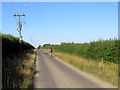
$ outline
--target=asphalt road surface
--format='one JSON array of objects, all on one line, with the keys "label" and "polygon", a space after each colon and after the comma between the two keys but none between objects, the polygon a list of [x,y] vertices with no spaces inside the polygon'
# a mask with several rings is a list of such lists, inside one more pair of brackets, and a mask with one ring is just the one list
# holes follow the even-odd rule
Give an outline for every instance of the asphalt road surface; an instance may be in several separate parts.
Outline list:
[{"label": "asphalt road surface", "polygon": [[91,75],[90,75],[78,70],[67,64],[66,64],[59,60],[54,57],[52,57],[47,53],[41,50],[38,50],[37,53],[36,62],[35,66],[36,64],[36,69],[34,77],[33,86],[35,88],[109,88],[114,87],[109,84],[100,80],[99,79],[94,77]]}]

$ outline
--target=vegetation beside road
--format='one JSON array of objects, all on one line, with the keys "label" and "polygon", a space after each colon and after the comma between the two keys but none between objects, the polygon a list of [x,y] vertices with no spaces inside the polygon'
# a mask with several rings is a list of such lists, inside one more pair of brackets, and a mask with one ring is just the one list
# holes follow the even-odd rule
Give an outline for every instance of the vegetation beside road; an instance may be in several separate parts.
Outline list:
[{"label": "vegetation beside road", "polygon": [[71,55],[74,55],[83,57],[87,59],[87,60],[91,59],[95,61],[100,61],[102,60],[107,63],[118,63],[118,51],[120,51],[120,48],[118,47],[119,39],[118,41],[115,37],[114,39],[106,40],[99,40],[95,42],[96,41],[94,41],[90,43],[81,43],[83,44],[77,43],[62,43],[59,45],[50,45],[48,44],[43,46],[43,48],[47,49],[52,48],[54,49],[52,50],[58,50],[60,52],[67,53]]},{"label": "vegetation beside road", "polygon": [[110,83],[114,85],[118,86],[118,57],[119,53],[118,53],[120,49],[119,46],[119,41],[116,39],[112,39],[108,40],[100,40],[95,42],[79,44],[71,43],[61,43],[61,45],[50,45],[48,44],[43,46],[42,49],[48,52],[50,48],[53,48],[54,53],[54,57],[55,56],[59,58],[65,62],[70,64],[75,67],[81,70],[89,73],[97,77],[101,78],[101,79]]},{"label": "vegetation beside road", "polygon": [[[67,53],[62,53],[56,50],[54,50],[53,56],[54,56],[60,59],[69,64],[78,69],[86,72],[92,74],[92,75],[101,79],[112,84],[116,86],[118,86],[118,64],[112,63],[104,63],[101,61],[96,61],[89,59],[91,60],[88,60],[85,58],[79,56],[71,55]],[[49,49],[41,49],[47,52],[49,52]]]},{"label": "vegetation beside road", "polygon": [[23,40],[21,44],[19,43],[19,39],[13,36],[9,35],[7,35],[3,34],[2,37],[2,88],[28,88],[32,86],[32,80],[33,76],[35,69],[34,71],[34,66],[36,51],[32,45],[24,41]]},{"label": "vegetation beside road", "polygon": [[29,43],[22,40],[20,44],[19,39],[18,37],[11,36],[13,35],[6,34],[2,34],[2,56],[5,57],[15,54],[13,55],[17,55],[17,53],[22,52],[25,50],[32,49],[34,49],[34,47],[30,44]]}]

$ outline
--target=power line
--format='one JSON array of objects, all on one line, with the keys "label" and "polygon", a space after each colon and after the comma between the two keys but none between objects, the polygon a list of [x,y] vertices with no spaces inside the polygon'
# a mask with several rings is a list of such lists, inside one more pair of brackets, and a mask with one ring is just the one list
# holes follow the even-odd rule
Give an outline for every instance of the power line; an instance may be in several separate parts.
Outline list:
[{"label": "power line", "polygon": [[[30,14],[28,10],[27,11],[28,7],[26,9],[25,6],[20,2],[19,1],[21,0],[18,0],[17,4],[17,8],[21,9],[19,11],[23,12],[21,13],[24,14],[24,11],[28,17],[29,15],[30,17]],[[26,19],[26,17],[24,17],[23,16],[22,21],[25,21]]]},{"label": "power line", "polygon": [[[16,2],[17,9],[18,9],[20,13],[21,10],[21,14],[24,14],[24,10],[22,9],[21,2],[18,0],[18,2]],[[25,21],[25,17],[24,17],[20,20]]]},{"label": "power line", "polygon": [[15,11],[17,12],[15,13],[19,13],[16,9],[12,4],[12,2],[9,2],[12,7],[14,10]]},{"label": "power line", "polygon": [[[30,10],[29,7],[23,5],[24,12],[28,15],[26,16],[30,16],[30,12],[32,12],[28,10]],[[26,7],[27,7],[27,8],[26,9]]]},{"label": "power line", "polygon": [[[24,20],[31,20],[29,18],[33,17],[31,15],[32,11],[31,10],[27,4],[25,4],[24,6],[23,4],[24,11],[27,17],[24,17],[23,21]],[[29,23],[29,22],[30,21],[26,22]],[[26,5],[26,6],[25,7],[25,5]]]},{"label": "power line", "polygon": [[[9,13],[13,15],[12,11],[9,9],[7,5],[6,6],[4,2],[5,9],[6,8],[7,9]],[[18,21],[16,20],[18,19],[14,18],[15,21]]]},{"label": "power line", "polygon": [[[21,2],[18,3],[20,4],[17,3],[24,15],[24,10],[22,9]],[[18,1],[19,1],[20,0],[18,0]]]},{"label": "power line", "polygon": [[[18,6],[19,6],[23,14],[24,14],[24,10],[22,9],[21,2],[19,2]],[[25,18],[27,17],[25,17],[21,20],[25,21]]]}]

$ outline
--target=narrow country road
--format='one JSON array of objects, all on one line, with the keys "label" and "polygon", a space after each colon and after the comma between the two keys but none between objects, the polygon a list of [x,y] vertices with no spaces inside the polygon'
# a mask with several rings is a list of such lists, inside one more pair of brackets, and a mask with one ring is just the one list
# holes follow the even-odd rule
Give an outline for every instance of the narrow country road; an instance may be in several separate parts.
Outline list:
[{"label": "narrow country road", "polygon": [[86,75],[83,73],[66,64],[65,64],[59,60],[55,59],[57,58],[52,57],[47,53],[41,50],[38,50],[37,52],[36,65],[35,63],[36,67],[36,72],[34,76],[33,87],[36,88],[109,88],[112,86],[108,84],[104,82],[104,83],[100,81],[100,80],[88,75]]}]

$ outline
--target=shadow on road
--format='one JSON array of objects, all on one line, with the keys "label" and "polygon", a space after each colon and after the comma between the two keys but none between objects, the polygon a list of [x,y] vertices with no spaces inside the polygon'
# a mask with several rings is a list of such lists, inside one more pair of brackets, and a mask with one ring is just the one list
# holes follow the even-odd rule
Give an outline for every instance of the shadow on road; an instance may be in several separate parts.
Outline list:
[{"label": "shadow on road", "polygon": [[48,53],[43,53],[46,54],[50,54]]}]

